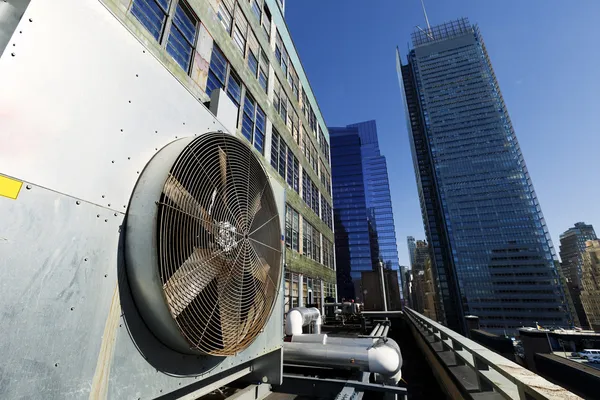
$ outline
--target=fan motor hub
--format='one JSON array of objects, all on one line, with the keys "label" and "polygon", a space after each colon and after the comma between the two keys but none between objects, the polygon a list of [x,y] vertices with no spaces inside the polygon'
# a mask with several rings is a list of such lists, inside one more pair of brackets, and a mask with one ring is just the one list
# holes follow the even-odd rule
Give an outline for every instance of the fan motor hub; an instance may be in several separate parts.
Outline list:
[{"label": "fan motor hub", "polygon": [[237,228],[228,221],[217,222],[217,233],[216,242],[224,252],[229,252],[237,247],[238,243],[237,239],[238,237]]}]

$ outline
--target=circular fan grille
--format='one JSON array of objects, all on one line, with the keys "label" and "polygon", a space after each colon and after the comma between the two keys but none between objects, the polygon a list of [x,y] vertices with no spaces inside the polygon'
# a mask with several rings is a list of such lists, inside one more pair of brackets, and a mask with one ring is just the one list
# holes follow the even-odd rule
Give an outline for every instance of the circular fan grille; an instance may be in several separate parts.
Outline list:
[{"label": "circular fan grille", "polygon": [[231,135],[220,133],[211,133],[199,137],[189,144],[177,158],[165,183],[159,204],[158,221],[159,273],[168,307],[180,331],[192,349],[214,355],[232,355],[246,348],[262,330],[275,302],[281,277],[281,235],[277,207],[268,178],[260,162],[249,147]]}]

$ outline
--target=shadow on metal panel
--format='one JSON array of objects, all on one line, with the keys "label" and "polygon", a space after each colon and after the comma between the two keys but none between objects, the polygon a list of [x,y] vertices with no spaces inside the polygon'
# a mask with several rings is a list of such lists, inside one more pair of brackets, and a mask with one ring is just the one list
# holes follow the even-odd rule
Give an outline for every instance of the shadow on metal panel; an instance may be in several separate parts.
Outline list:
[{"label": "shadow on metal panel", "polygon": [[[117,268],[119,292],[123,317],[130,337],[141,355],[158,371],[168,375],[178,377],[200,375],[206,373],[219,365],[226,357],[206,356],[200,355],[196,356],[183,354],[169,348],[160,341],[149,329],[143,320],[139,312],[132,296],[127,275],[124,252],[125,232],[121,228],[118,250],[118,264]],[[127,226],[125,217],[122,227]]]}]

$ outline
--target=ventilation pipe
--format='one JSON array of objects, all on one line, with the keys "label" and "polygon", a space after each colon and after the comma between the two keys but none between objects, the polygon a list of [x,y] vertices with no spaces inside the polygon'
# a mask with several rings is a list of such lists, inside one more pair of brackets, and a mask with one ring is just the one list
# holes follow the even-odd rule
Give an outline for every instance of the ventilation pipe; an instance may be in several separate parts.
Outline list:
[{"label": "ventilation pipe", "polygon": [[316,308],[297,307],[290,310],[287,315],[285,325],[285,331],[286,335],[303,335],[302,328],[307,325],[312,324],[314,328],[314,333],[319,334],[321,333],[322,318],[319,310]]},{"label": "ventilation pipe", "polygon": [[[385,381],[397,384],[401,377],[402,358],[399,347],[396,342],[391,339],[351,338],[335,338],[324,335],[302,335],[298,337],[293,337],[291,342],[284,342],[284,362],[301,365],[318,365],[343,368],[356,369],[380,375]],[[315,340],[313,343],[308,340]]]}]

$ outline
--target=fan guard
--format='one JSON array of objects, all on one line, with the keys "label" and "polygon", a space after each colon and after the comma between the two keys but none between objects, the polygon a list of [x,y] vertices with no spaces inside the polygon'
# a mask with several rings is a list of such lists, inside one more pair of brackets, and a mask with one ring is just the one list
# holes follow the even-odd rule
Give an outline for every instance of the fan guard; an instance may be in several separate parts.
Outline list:
[{"label": "fan guard", "polygon": [[[249,346],[259,334],[267,322],[277,298],[281,279],[281,230],[277,206],[268,177],[261,163],[246,144],[231,135],[223,133],[209,133],[192,140],[180,151],[167,174],[159,198],[155,198],[157,210],[154,225],[155,262],[153,266],[136,265],[134,274],[139,275],[139,268],[155,267],[153,288],[158,288],[172,321],[159,321],[158,338],[168,336],[164,342],[173,344],[181,350],[182,338],[190,351],[219,356],[233,355]],[[151,307],[156,304],[156,295],[150,302],[144,293],[149,289],[136,278],[138,290],[134,290],[134,296]],[[173,338],[173,321],[181,337],[177,339]],[[156,315],[150,315],[151,325],[156,325]]]}]

